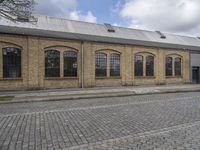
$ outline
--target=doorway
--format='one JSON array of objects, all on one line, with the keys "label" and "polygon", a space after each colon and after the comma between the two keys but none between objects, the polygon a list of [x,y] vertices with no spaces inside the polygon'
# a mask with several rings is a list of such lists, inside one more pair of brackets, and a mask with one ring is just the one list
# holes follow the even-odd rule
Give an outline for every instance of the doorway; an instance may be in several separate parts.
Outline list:
[{"label": "doorway", "polygon": [[192,83],[197,84],[199,84],[200,82],[199,69],[199,67],[192,67]]}]

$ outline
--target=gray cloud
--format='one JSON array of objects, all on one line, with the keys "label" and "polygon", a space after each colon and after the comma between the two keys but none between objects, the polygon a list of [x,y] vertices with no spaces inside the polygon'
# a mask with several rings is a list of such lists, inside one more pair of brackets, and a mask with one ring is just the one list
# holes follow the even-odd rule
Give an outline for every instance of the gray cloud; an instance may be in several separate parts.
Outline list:
[{"label": "gray cloud", "polygon": [[126,0],[122,7],[121,11],[119,12],[121,17],[127,20],[129,20],[129,26],[135,28],[140,28],[154,30],[159,30],[163,31],[180,33],[185,34],[196,35],[200,34],[199,32],[200,26],[200,1],[198,0],[143,0]]},{"label": "gray cloud", "polygon": [[75,9],[77,6],[77,1],[75,0],[36,0],[37,5],[36,5],[35,9],[35,13],[41,14],[44,15],[56,16],[63,17],[71,11]]},{"label": "gray cloud", "polygon": [[37,5],[36,6],[34,12],[34,13],[39,14],[50,16],[52,16],[64,18],[68,18],[74,20],[80,20],[90,22],[96,22],[96,18],[92,13],[91,11],[86,12],[88,13],[83,13],[77,10],[77,0],[36,0]]},{"label": "gray cloud", "polygon": [[81,14],[81,12],[76,10],[74,11],[73,11],[70,13],[68,18],[74,20],[79,20],[88,22],[92,22],[95,23],[97,18],[93,15],[91,11],[88,11],[87,14]]}]

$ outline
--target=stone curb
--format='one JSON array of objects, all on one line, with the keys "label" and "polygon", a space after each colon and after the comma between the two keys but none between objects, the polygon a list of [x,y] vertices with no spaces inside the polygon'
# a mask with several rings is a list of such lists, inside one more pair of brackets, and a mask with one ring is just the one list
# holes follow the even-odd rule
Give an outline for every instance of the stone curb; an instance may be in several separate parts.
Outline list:
[{"label": "stone curb", "polygon": [[40,98],[33,98],[28,100],[26,99],[20,100],[2,101],[1,100],[0,104],[20,103],[26,103],[37,102],[54,101],[72,100],[86,99],[101,98],[118,97],[132,96],[145,95],[162,94],[169,93],[173,93],[190,92],[200,92],[200,88],[196,88],[198,89],[178,89],[156,90],[155,92],[137,93],[133,92],[135,91],[130,92],[116,93],[111,93],[103,94],[105,93],[91,94],[86,95],[72,96],[60,96],[56,98],[55,97],[53,98],[48,96]]}]

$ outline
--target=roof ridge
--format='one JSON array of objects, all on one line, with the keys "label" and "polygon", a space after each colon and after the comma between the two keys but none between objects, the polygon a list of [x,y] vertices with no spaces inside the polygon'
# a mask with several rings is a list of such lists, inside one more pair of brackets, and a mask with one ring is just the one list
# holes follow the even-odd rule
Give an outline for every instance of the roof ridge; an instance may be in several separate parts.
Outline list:
[{"label": "roof ridge", "polygon": [[[155,30],[156,31],[151,30],[136,28],[126,27],[122,26],[118,26],[111,24],[114,28],[119,28],[132,30],[136,31],[140,31],[154,33],[157,31],[159,31],[164,34],[168,34],[173,36],[177,36],[191,38],[197,39],[198,35],[196,38],[195,36],[183,35],[175,33],[165,31]],[[96,25],[102,26],[106,26],[102,23],[97,23],[84,21],[78,20],[74,20],[67,18],[58,17],[46,15],[36,14],[37,13],[33,14],[33,16],[38,17],[45,18],[43,17],[50,18],[57,20],[63,20],[75,22],[84,23]]]},{"label": "roof ridge", "polygon": [[105,26],[103,24],[99,23],[90,22],[78,20],[74,20],[67,18],[58,17],[45,15],[37,14],[33,14],[33,16],[37,17],[40,16],[38,17],[43,17],[50,18],[58,20],[63,20],[76,22],[85,23],[98,25]]}]

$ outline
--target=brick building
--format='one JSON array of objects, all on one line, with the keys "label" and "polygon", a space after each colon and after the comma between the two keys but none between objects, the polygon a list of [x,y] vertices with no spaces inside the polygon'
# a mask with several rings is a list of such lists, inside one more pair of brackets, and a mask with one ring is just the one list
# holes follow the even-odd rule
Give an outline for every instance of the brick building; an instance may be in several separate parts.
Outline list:
[{"label": "brick building", "polygon": [[[139,30],[112,26],[108,24],[96,24],[55,18],[43,16],[38,16],[38,23],[16,23],[5,20],[0,20],[0,90],[42,89],[50,88],[84,87],[107,86],[131,86],[145,84],[155,84],[186,83],[190,83],[193,76],[193,82],[198,82],[199,75],[198,75],[200,63],[199,61],[200,39],[193,37],[187,37],[165,33]],[[193,70],[197,68],[196,72]]]}]

